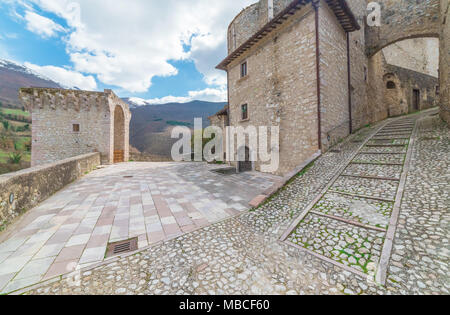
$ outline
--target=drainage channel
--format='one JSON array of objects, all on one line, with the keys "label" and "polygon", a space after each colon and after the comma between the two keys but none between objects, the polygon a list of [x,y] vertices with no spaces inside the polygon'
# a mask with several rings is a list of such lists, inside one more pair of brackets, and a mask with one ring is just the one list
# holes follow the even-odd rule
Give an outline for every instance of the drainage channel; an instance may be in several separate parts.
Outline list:
[{"label": "drainage channel", "polygon": [[365,278],[370,278],[384,285],[386,281],[387,269],[389,263],[407,175],[411,158],[416,130],[417,117],[397,120],[386,124],[371,135],[345,164],[325,188],[291,225],[280,239],[287,244]]}]

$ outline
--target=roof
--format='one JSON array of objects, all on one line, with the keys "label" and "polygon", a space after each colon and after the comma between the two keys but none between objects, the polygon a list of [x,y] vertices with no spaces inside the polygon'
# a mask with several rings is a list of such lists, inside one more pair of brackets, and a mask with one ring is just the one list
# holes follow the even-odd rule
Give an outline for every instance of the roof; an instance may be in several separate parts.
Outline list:
[{"label": "roof", "polygon": [[[317,0],[295,0],[264,26],[255,34],[226,58],[216,67],[217,69],[226,70],[226,66],[252,47],[258,42],[281,25],[299,10],[310,3],[317,3]],[[346,0],[325,0],[331,9],[335,14],[338,20],[346,32],[352,32],[360,29],[360,26],[357,21],[351,10],[348,6]]]},{"label": "roof", "polygon": [[215,114],[209,117],[221,116],[225,116],[228,115],[228,105],[225,106],[225,107]]}]

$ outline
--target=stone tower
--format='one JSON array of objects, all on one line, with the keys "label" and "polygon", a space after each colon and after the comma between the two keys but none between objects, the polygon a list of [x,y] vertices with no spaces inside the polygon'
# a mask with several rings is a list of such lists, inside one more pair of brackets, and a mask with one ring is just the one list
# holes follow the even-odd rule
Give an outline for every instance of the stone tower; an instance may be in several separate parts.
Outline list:
[{"label": "stone tower", "polygon": [[45,164],[84,154],[100,151],[103,164],[129,161],[129,127],[131,115],[128,105],[114,94],[110,89],[103,92],[91,92],[85,91],[42,88],[24,88],[19,91],[21,101],[25,107],[32,115],[32,166]]}]

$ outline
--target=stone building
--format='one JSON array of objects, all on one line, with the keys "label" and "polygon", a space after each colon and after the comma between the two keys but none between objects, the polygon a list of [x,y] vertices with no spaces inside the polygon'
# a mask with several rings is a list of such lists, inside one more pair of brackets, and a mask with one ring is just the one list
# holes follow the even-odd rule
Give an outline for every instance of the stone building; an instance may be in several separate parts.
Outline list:
[{"label": "stone building", "polygon": [[[439,38],[439,0],[427,0],[422,2],[382,0],[383,18],[383,25],[379,27],[369,27],[366,22],[368,0],[341,1],[337,0],[261,0],[242,11],[231,23],[228,30],[228,57],[216,67],[227,72],[229,89],[227,117],[217,122],[219,126],[226,120],[230,126],[280,126],[280,165],[279,174],[286,174],[319,150],[323,152],[357,129],[386,118],[437,105],[436,95],[440,89],[435,78],[387,64],[381,51],[388,46],[408,38],[429,37]],[[260,165],[257,161],[252,167],[260,171]],[[391,80],[397,82],[394,93]]]},{"label": "stone building", "polygon": [[[211,126],[215,126],[220,128],[221,130],[225,130],[225,128],[229,125],[228,118],[228,106],[227,104],[224,108],[214,115],[207,118],[210,120]],[[222,148],[226,148],[226,137],[222,137]],[[226,150],[223,150],[223,159],[225,162],[226,158]]]},{"label": "stone building", "polygon": [[[280,167],[277,174],[284,174],[290,171],[319,150],[325,150],[350,133],[349,92],[349,77],[347,41],[347,34],[361,28],[346,3],[341,1],[274,1],[261,0],[240,13],[230,25],[228,33],[229,56],[217,67],[228,72],[229,97],[228,119],[231,126],[280,126]],[[253,164],[255,170],[260,170],[261,164],[257,162]],[[235,152],[239,152],[242,148],[234,148]]]},{"label": "stone building", "polygon": [[128,105],[114,94],[110,89],[103,92],[91,92],[85,91],[42,88],[24,88],[19,91],[20,99],[27,110],[31,112],[32,118],[32,167],[92,152],[100,152],[102,163],[107,164],[128,161],[129,157],[129,127],[131,115]]},{"label": "stone building", "polygon": [[411,70],[387,64],[385,67],[385,74],[383,79],[385,87],[384,92],[384,103],[387,108],[389,117],[393,117],[431,108],[438,105],[439,91],[439,82],[437,78]]}]

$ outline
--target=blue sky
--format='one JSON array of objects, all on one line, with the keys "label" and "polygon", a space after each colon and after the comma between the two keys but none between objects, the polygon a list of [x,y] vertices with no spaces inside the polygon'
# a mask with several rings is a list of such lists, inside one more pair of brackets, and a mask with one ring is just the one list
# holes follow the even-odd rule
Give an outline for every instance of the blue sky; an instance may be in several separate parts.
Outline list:
[{"label": "blue sky", "polygon": [[66,86],[90,90],[113,89],[120,97],[135,97],[153,103],[176,101],[184,102],[196,99],[215,101],[226,101],[226,74],[213,68],[226,56],[226,33],[229,22],[246,6],[252,4],[252,0],[186,0],[115,0],[113,7],[110,0],[0,0],[0,57],[22,64]]}]

